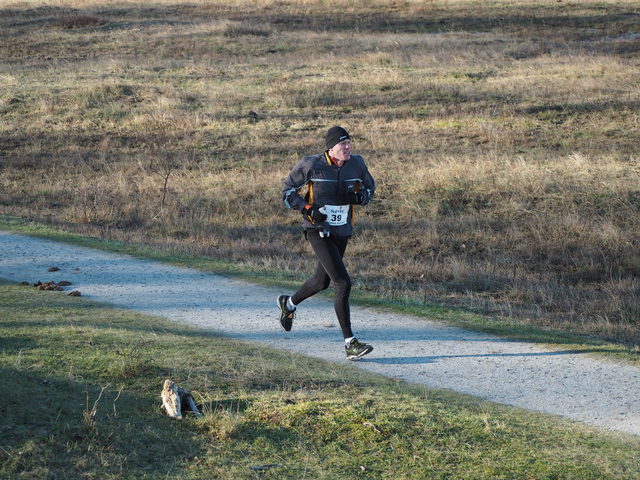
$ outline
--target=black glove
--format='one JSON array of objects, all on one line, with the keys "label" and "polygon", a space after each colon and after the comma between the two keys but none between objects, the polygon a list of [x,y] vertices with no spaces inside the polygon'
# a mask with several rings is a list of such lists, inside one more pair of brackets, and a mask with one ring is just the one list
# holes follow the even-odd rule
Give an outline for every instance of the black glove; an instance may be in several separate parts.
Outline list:
[{"label": "black glove", "polygon": [[308,205],[303,208],[302,212],[303,216],[307,219],[313,224],[327,220],[327,215],[319,211],[319,207],[312,205]]},{"label": "black glove", "polygon": [[365,197],[363,193],[355,191],[355,185],[348,185],[346,191],[346,199],[349,204],[361,204],[365,202]]}]

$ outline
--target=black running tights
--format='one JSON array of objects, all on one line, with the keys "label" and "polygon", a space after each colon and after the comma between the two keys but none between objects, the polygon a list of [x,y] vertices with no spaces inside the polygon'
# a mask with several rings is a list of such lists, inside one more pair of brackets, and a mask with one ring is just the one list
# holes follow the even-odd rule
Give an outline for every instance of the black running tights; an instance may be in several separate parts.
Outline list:
[{"label": "black running tights", "polygon": [[327,288],[333,281],[334,289],[334,307],[344,338],[349,338],[353,336],[351,328],[349,298],[351,287],[351,281],[343,260],[349,237],[337,237],[332,235],[325,238],[320,238],[319,231],[307,230],[307,237],[318,259],[318,264],[314,275],[306,281],[292,297],[291,301],[296,305],[317,293]]}]

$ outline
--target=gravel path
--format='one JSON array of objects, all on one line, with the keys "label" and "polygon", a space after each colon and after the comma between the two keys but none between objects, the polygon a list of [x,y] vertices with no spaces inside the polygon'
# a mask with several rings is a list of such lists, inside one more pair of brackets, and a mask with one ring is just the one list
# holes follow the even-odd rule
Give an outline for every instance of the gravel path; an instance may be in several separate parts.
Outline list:
[{"label": "gravel path", "polygon": [[[609,430],[640,435],[640,368],[597,359],[569,350],[551,350],[532,344],[502,339],[404,315],[385,313],[353,306],[352,323],[357,336],[375,347],[374,352],[353,364],[364,369],[409,382],[461,392],[492,401],[541,412],[555,414]],[[325,298],[310,299],[299,307],[293,330],[287,334],[279,327],[276,297],[281,291],[198,271],[101,251],[17,235],[0,230],[0,277],[15,282],[57,281],[68,280],[84,297],[163,317],[186,324],[215,330],[228,336],[333,361],[344,362],[343,344],[331,302]],[[52,265],[59,267],[61,271],[47,272]]]}]

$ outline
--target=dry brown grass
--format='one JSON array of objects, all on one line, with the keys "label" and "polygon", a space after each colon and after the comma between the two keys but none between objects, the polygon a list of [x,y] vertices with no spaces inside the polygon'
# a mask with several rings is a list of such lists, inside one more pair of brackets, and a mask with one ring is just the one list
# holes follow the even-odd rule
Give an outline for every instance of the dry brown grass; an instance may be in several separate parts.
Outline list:
[{"label": "dry brown grass", "polygon": [[360,288],[384,297],[474,307],[510,317],[638,344],[639,254],[638,136],[640,95],[637,53],[640,49],[638,2],[618,1],[435,2],[332,1],[274,2],[79,2],[0,2],[0,212],[53,223],[67,229],[232,260],[266,271],[308,272],[309,256],[297,230],[298,217],[283,208],[278,193],[289,168],[303,154],[320,151],[322,134],[329,125],[343,124],[354,134],[356,150],[367,158],[379,184],[378,200],[364,211],[348,260]]}]

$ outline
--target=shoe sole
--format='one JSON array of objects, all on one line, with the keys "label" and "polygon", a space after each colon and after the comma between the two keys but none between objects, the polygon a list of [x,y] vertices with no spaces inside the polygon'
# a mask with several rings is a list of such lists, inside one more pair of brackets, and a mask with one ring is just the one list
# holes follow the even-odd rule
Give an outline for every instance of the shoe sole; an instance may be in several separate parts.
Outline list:
[{"label": "shoe sole", "polygon": [[370,347],[357,355],[353,355],[347,356],[347,360],[356,360],[372,352],[373,351],[373,347],[369,346]]}]

